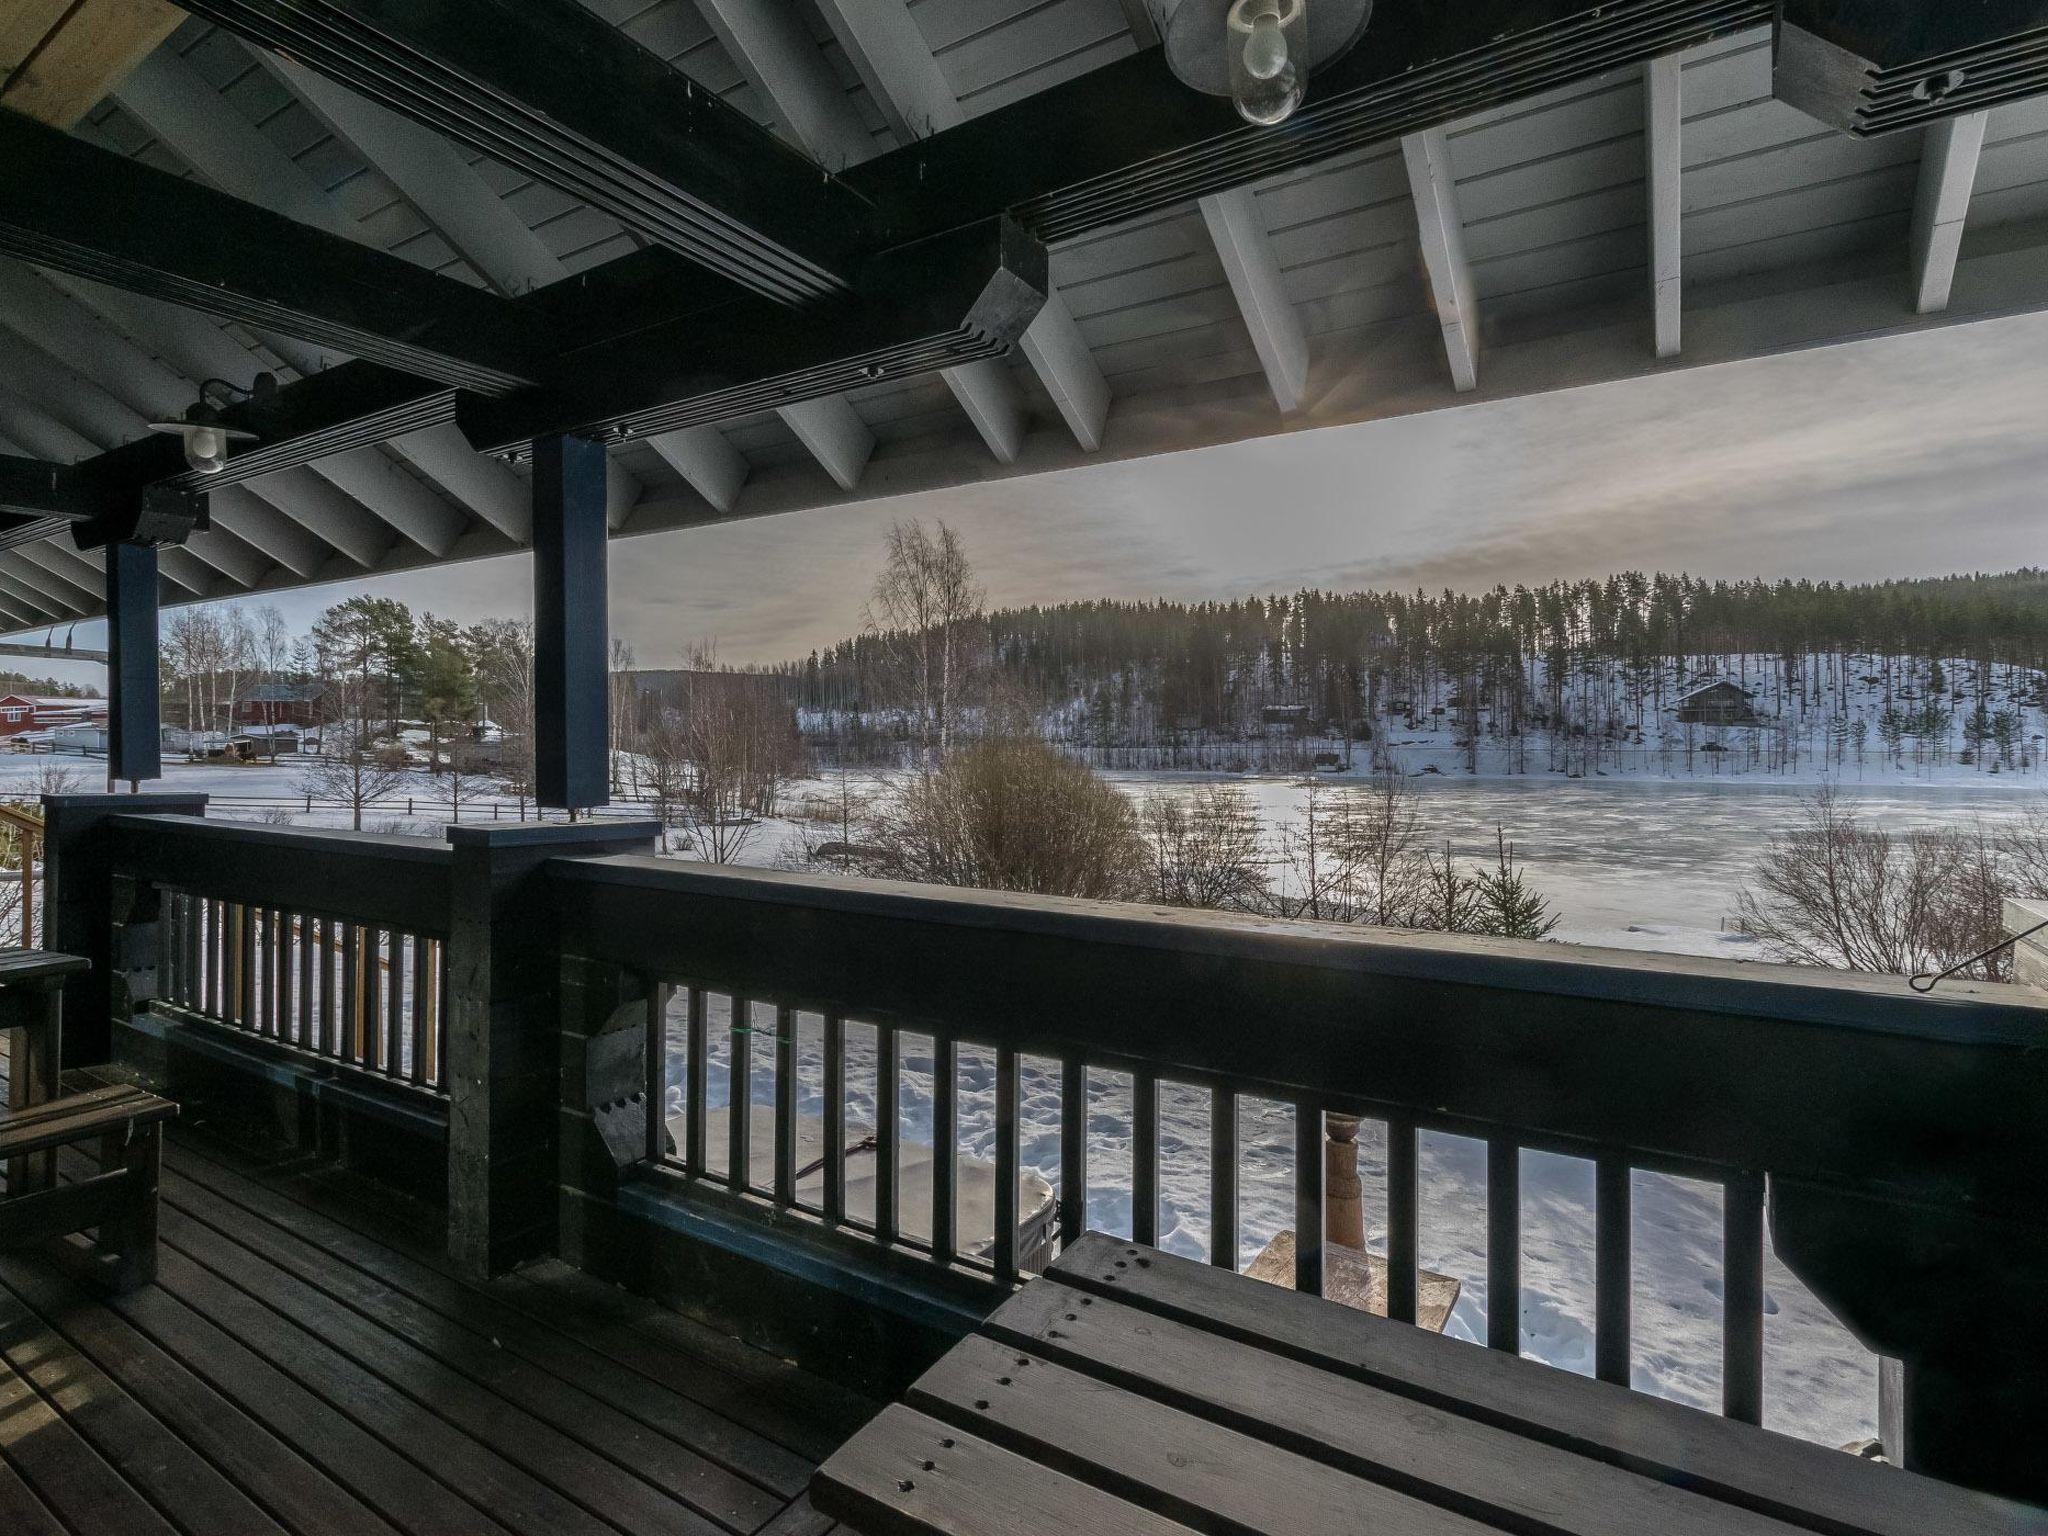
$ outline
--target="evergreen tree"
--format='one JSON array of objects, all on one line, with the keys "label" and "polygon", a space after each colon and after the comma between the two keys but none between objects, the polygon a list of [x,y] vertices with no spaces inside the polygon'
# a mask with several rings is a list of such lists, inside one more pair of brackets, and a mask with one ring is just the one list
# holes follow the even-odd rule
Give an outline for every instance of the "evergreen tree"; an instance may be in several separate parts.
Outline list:
[{"label": "evergreen tree", "polygon": [[1558,917],[1550,912],[1547,900],[1534,890],[1515,861],[1512,846],[1506,843],[1504,830],[1497,826],[1497,861],[1494,869],[1478,871],[1474,883],[1478,907],[1475,931],[1505,937],[1533,939],[1545,938],[1557,925]]}]

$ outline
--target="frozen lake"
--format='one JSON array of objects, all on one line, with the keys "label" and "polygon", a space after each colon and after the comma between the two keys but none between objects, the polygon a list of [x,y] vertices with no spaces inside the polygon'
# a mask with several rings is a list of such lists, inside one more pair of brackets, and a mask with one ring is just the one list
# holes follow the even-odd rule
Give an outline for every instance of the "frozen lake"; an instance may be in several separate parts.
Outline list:
[{"label": "frozen lake", "polygon": [[[1562,919],[1554,937],[1566,941],[1735,957],[1754,956],[1754,945],[1725,928],[1754,858],[1769,836],[1794,826],[1814,786],[1745,779],[1659,780],[1636,777],[1572,779],[1549,775],[1491,779],[1427,774],[1412,777],[1425,832],[1470,862],[1493,860],[1495,825],[1503,826],[1528,874]],[[1948,785],[1900,777],[1839,786],[1869,824],[1895,831],[2014,819],[2045,798],[2039,780],[1978,775],[1975,782]],[[1305,793],[1295,780],[1236,778],[1270,827],[1299,815]],[[1197,780],[1138,774],[1112,774],[1110,778],[1135,795],[1189,791]]]}]

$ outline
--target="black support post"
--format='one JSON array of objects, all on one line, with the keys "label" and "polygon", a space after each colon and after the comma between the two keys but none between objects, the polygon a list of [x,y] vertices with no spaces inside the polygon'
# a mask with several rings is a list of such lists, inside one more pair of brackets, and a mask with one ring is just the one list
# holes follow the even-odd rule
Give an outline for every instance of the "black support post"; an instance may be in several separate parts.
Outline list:
[{"label": "black support post", "polygon": [[544,807],[581,810],[607,802],[609,777],[606,465],[604,445],[586,438],[557,435],[535,439],[533,460],[534,660],[534,747],[537,802]]},{"label": "black support post", "polygon": [[[445,1076],[450,1096],[447,1241],[450,1254],[470,1275],[487,1276],[554,1248],[559,1198],[558,1130],[564,1099],[564,1028],[559,988],[562,972],[555,893],[548,888],[546,865],[555,858],[652,852],[659,829],[654,822],[448,827],[452,863],[447,951],[448,1005],[444,1039]],[[572,1071],[571,1100],[580,1103],[586,1084]]]},{"label": "black support post", "polygon": [[119,542],[108,547],[107,560],[109,715],[108,787],[124,781],[132,784],[161,777],[158,581],[158,555],[153,547]]}]

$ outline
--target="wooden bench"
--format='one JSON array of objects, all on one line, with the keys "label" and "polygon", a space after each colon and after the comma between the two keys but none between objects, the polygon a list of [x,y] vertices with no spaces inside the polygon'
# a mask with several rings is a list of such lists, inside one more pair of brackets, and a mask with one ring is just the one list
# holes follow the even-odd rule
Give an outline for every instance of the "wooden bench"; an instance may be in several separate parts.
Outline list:
[{"label": "wooden bench", "polygon": [[32,1155],[78,1144],[99,1143],[101,1172],[69,1185],[35,1178],[25,1189],[11,1184],[0,1204],[0,1251],[92,1230],[98,1232],[87,1262],[88,1276],[116,1292],[148,1284],[155,1276],[162,1123],[178,1113],[174,1103],[133,1085],[66,1079],[80,1090],[25,1108],[0,1111],[0,1165],[26,1168]]},{"label": "wooden bench", "polygon": [[1225,1531],[1256,1536],[1499,1536],[1814,1536],[2006,1536],[2043,1531],[2048,1515],[1906,1472],[1093,1233],[1008,1301],[821,1467],[811,1485],[814,1506],[867,1536],[1045,1536],[1045,1532],[1161,1536]]}]

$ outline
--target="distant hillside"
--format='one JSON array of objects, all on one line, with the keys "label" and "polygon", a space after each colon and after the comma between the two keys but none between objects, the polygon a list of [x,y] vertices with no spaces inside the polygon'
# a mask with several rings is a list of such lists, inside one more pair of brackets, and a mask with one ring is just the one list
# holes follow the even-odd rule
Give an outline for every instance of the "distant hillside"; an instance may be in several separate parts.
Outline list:
[{"label": "distant hillside", "polygon": [[[1361,745],[1399,747],[1493,771],[1699,771],[1698,755],[1772,772],[1808,771],[1825,762],[2032,772],[2048,727],[2048,571],[2034,569],[1866,584],[1780,581],[1710,582],[1656,573],[1475,593],[1308,592],[1210,604],[1092,602],[996,611],[972,626],[964,698],[997,697],[1035,709],[1047,733],[1109,766],[1293,768],[1331,749],[1355,765]],[[787,667],[810,735],[829,756],[873,760],[892,751],[911,701],[897,637],[869,634]],[[1751,720],[1680,709],[1688,690],[1721,677],[1752,695]]]}]

